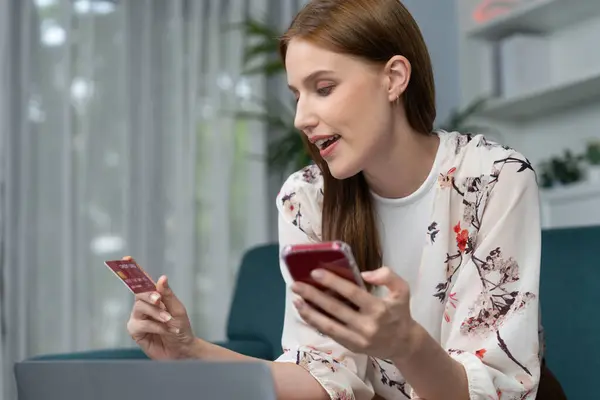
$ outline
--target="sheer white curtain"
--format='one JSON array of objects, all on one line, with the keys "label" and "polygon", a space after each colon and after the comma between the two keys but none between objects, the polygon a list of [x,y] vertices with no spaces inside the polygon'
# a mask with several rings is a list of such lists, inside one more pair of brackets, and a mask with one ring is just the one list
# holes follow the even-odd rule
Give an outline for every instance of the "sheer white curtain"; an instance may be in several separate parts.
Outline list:
[{"label": "sheer white curtain", "polygon": [[165,272],[189,311],[198,334],[212,341],[223,338],[229,302],[240,258],[248,247],[268,241],[268,218],[273,208],[267,188],[264,127],[258,123],[232,119],[231,111],[253,107],[253,98],[262,96],[264,84],[260,79],[240,76],[245,35],[229,26],[249,15],[265,15],[267,0],[135,0],[0,0],[0,59],[11,61],[0,63],[0,119],[2,159],[2,267],[0,292],[2,331],[0,383],[8,399],[13,399],[12,362],[37,354],[132,345],[124,329],[133,298],[102,263],[130,253],[156,278]]},{"label": "sheer white curtain", "polygon": [[[0,399],[3,399],[4,389],[6,385],[6,377],[7,373],[5,363],[6,358],[5,353],[4,339],[6,335],[5,328],[6,328],[4,312],[5,304],[5,281],[3,272],[5,268],[3,261],[5,249],[5,241],[4,226],[6,222],[6,217],[3,211],[6,197],[5,186],[6,169],[5,168],[5,148],[6,142],[4,137],[9,125],[8,118],[9,114],[7,104],[9,100],[8,91],[9,93],[9,62],[0,62]],[[9,23],[10,19],[8,14],[9,10],[8,4],[8,0],[0,0],[0,59],[7,60],[7,56],[10,42],[9,33],[10,32]]]}]

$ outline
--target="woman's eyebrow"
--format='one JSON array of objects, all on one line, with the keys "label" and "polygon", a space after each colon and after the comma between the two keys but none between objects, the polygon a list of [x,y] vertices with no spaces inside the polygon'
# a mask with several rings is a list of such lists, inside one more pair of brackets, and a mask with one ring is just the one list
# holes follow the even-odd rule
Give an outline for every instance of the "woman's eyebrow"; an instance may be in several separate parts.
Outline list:
[{"label": "woman's eyebrow", "polygon": [[[307,86],[313,81],[319,78],[320,76],[333,73],[333,71],[329,70],[318,70],[313,72],[304,78],[302,81],[305,86]],[[298,89],[291,85],[288,85],[289,89],[293,91]]]}]

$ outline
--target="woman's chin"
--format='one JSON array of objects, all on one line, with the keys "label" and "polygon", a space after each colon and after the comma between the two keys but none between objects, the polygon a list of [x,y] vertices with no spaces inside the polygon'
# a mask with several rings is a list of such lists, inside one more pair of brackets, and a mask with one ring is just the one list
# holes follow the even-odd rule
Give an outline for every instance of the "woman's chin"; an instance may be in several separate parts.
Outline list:
[{"label": "woman's chin", "polygon": [[328,168],[333,178],[339,180],[343,180],[351,177],[355,175],[360,172],[360,169],[353,166],[349,163],[343,161],[345,160],[338,158],[336,158],[331,160],[327,160]]}]

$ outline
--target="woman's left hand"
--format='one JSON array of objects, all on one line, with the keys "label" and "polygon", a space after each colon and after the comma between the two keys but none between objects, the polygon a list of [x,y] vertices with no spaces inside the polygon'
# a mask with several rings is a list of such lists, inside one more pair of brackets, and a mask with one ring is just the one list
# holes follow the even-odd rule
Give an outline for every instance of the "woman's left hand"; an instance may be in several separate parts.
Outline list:
[{"label": "woman's left hand", "polygon": [[[293,292],[300,296],[294,303],[301,317],[311,326],[353,352],[364,354],[383,359],[395,359],[408,357],[414,345],[418,325],[412,318],[410,312],[410,293],[408,283],[387,267],[382,267],[376,270],[362,273],[364,281],[376,286],[386,286],[389,291],[385,297],[378,298],[355,284],[325,270],[314,270],[312,277],[321,284],[359,307],[357,311],[325,292],[307,284],[297,282],[292,285]],[[312,303],[336,318],[330,318],[306,303]]]}]

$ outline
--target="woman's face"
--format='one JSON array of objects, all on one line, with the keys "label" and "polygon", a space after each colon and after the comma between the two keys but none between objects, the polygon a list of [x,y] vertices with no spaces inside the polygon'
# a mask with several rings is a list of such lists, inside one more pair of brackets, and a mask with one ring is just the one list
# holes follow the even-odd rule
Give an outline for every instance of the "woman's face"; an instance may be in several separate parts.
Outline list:
[{"label": "woman's face", "polygon": [[297,99],[295,126],[305,134],[311,142],[319,147],[321,155],[328,164],[331,174],[338,179],[344,179],[359,173],[373,163],[391,141],[394,111],[393,102],[401,93],[394,85],[394,80],[383,65],[375,65],[350,56],[333,52],[317,46],[301,39],[294,38],[289,42],[286,57],[286,65],[288,84]]}]

